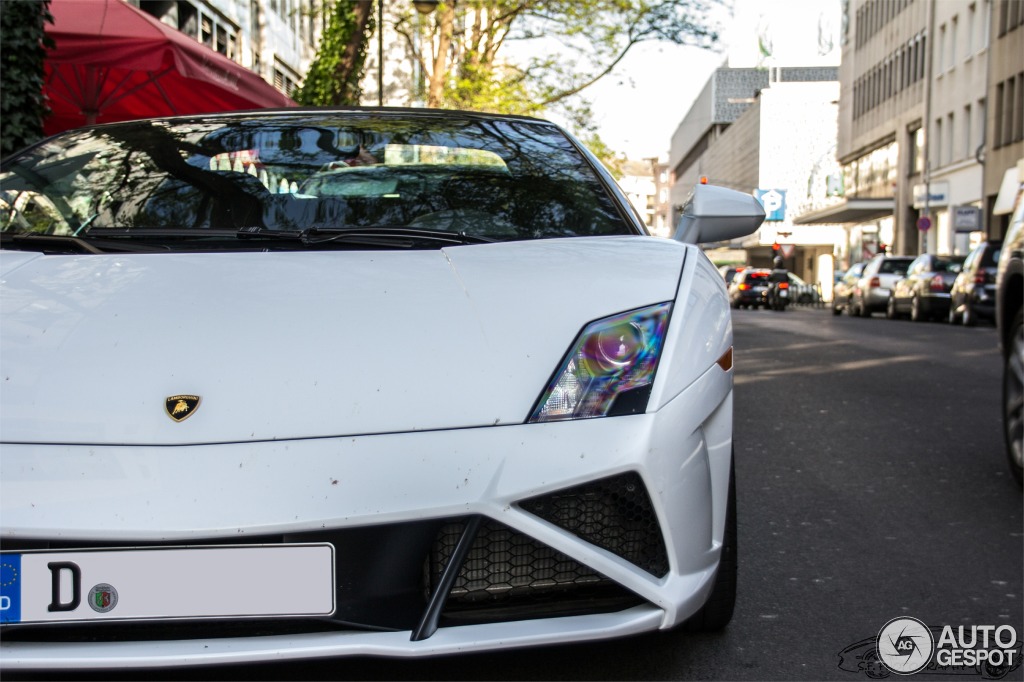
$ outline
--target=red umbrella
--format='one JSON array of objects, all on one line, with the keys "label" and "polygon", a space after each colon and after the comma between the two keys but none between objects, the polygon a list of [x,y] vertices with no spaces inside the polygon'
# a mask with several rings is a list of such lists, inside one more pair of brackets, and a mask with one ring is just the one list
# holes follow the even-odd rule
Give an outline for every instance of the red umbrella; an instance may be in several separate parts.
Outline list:
[{"label": "red umbrella", "polygon": [[208,113],[218,111],[293,106],[294,102],[271,86],[258,75],[121,0],[52,0],[50,7],[55,22],[45,28],[57,45],[46,54],[44,90],[53,113],[43,125],[48,134],[84,125],[167,115]]}]

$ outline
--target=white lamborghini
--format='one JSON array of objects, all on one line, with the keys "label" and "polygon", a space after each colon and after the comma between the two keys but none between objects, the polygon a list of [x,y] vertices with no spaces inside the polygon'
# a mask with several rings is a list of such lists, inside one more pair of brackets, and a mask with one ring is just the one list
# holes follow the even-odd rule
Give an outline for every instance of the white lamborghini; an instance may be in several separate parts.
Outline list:
[{"label": "white lamborghini", "polygon": [[60,134],[3,161],[0,171],[0,664],[4,669],[74,669],[212,664],[352,655],[421,656],[600,639],[675,627],[719,629],[731,619],[736,585],[736,522],[732,454],[733,365],[730,309],[721,276],[695,244],[752,233],[765,215],[753,197],[711,186],[697,186],[672,240],[652,237],[609,174],[581,144],[554,124],[532,119],[441,110],[291,110],[116,123]]}]

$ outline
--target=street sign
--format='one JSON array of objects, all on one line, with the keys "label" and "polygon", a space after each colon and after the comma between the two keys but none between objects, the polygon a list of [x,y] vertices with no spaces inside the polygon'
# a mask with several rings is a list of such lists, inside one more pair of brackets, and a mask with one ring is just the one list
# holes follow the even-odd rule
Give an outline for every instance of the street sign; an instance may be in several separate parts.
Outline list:
[{"label": "street sign", "polygon": [[925,232],[929,230],[932,226],[932,220],[927,216],[921,216],[917,221],[917,227],[920,231]]},{"label": "street sign", "polygon": [[958,233],[968,233],[981,230],[981,209],[976,206],[956,206],[954,209],[954,230]]},{"label": "street sign", "polygon": [[762,205],[766,214],[765,221],[781,221],[785,220],[786,206],[786,190],[770,189],[755,189],[755,197]]}]

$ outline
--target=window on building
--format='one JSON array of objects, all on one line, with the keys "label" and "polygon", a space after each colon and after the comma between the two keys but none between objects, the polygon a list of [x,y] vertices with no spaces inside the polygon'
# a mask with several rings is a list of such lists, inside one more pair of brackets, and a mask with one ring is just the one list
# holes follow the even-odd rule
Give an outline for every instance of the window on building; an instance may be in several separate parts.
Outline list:
[{"label": "window on building", "polygon": [[945,71],[947,62],[947,28],[945,24],[940,26],[939,32],[938,53],[936,61],[937,72],[940,73]]},{"label": "window on building", "polygon": [[925,56],[927,49],[927,36],[924,34],[920,34],[916,45],[918,52],[916,63],[916,68],[915,81],[920,80],[925,77]]},{"label": "window on building", "polygon": [[939,118],[934,121],[934,143],[930,145],[931,149],[931,155],[934,161],[931,165],[936,168],[941,168],[944,164],[944,160],[942,156],[943,146],[943,120]]},{"label": "window on building", "polygon": [[947,116],[946,135],[946,150],[943,156],[948,164],[956,160],[955,150],[955,130],[956,132],[954,113],[950,112]]},{"label": "window on building", "polygon": [[909,175],[916,175],[922,173],[924,169],[923,157],[924,139],[924,129],[919,126],[909,131],[909,158],[910,162]]},{"label": "window on building", "polygon": [[966,31],[966,41],[965,50],[968,57],[974,54],[976,38],[975,34],[976,28],[976,13],[977,7],[976,3],[971,3],[968,8]]},{"label": "window on building", "polygon": [[275,66],[273,72],[273,86],[290,97],[299,88],[299,75],[279,61],[275,60]]},{"label": "window on building", "polygon": [[1013,106],[1014,112],[1014,127],[1013,142],[1024,140],[1024,72],[1020,72],[1016,78],[1016,93]]},{"label": "window on building", "polygon": [[1016,100],[1015,93],[1016,87],[1015,78],[1010,78],[1005,81],[1005,96],[1003,108],[1002,140],[1004,145],[1010,144],[1014,138],[1014,111],[1016,107]]},{"label": "window on building", "polygon": [[227,38],[228,34],[226,29],[220,25],[215,25],[215,38],[214,49],[221,54],[226,56],[228,51],[228,40]]},{"label": "window on building", "polygon": [[970,159],[973,155],[973,131],[972,106],[969,104],[964,107],[962,123],[962,155],[964,159]]},{"label": "window on building", "polygon": [[212,48],[213,47],[214,31],[214,26],[212,20],[209,16],[202,15],[200,21],[200,30],[199,41],[205,45]]},{"label": "window on building", "polygon": [[977,101],[975,114],[977,137],[979,144],[985,143],[987,120],[986,118],[987,114],[986,100],[982,98]]},{"label": "window on building", "polygon": [[995,106],[993,120],[994,128],[992,132],[993,147],[998,149],[1003,146],[1003,134],[1005,82],[997,83],[996,90],[996,99],[994,105]]},{"label": "window on building", "polygon": [[957,46],[959,35],[959,23],[958,16],[954,16],[951,21],[949,56],[949,61],[948,68],[950,69],[955,68],[957,61]]},{"label": "window on building", "polygon": [[198,23],[198,13],[195,7],[190,3],[179,3],[178,8],[178,29],[194,39],[198,39],[198,32],[199,28]]},{"label": "window on building", "polygon": [[983,22],[979,22],[983,24],[981,47],[986,48],[990,45],[991,22],[992,17],[991,6],[992,0],[984,0],[984,4],[982,11]]}]

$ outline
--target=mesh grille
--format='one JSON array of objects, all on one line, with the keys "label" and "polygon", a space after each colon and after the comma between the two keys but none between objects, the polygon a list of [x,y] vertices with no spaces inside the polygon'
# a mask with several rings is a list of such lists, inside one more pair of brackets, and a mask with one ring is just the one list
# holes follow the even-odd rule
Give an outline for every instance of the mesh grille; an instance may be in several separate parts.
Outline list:
[{"label": "mesh grille", "polygon": [[[483,602],[488,604],[550,599],[554,595],[570,592],[579,593],[579,588],[596,587],[609,584],[608,579],[567,556],[529,537],[493,520],[485,520],[449,594],[449,608],[457,608]],[[441,572],[447,564],[465,526],[462,522],[446,524],[440,531],[428,566],[430,586],[436,585]]]},{"label": "mesh grille", "polygon": [[[525,619],[614,612],[642,603],[642,599],[624,587],[565,555],[521,533],[490,519],[484,518],[469,552],[447,597],[442,616],[442,625],[511,621]],[[434,590],[466,526],[462,521],[445,525],[438,535],[425,568],[428,593]]]},{"label": "mesh grille", "polygon": [[519,507],[593,544],[617,555],[658,577],[665,575],[669,568],[666,548],[650,498],[638,473],[631,472],[521,501]]}]

